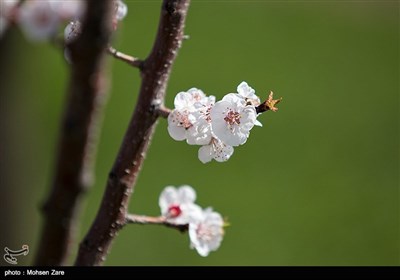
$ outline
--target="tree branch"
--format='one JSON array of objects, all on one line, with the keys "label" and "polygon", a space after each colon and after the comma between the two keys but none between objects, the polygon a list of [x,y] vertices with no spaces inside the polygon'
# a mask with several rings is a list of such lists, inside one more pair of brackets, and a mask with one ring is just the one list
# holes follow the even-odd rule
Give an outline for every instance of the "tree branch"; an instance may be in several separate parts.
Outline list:
[{"label": "tree branch", "polygon": [[114,48],[110,46],[107,48],[107,52],[115,58],[124,62],[134,67],[141,69],[142,67],[143,61],[139,59],[126,54],[122,53],[118,51]]},{"label": "tree branch", "polygon": [[74,238],[74,234],[77,226],[77,216],[80,209],[80,199],[82,194],[91,184],[92,172],[99,121],[99,115],[105,99],[105,79],[103,72],[105,54],[104,50],[108,44],[111,32],[111,20],[112,2],[108,0],[88,0],[86,12],[82,33],[75,42],[68,46],[71,53],[72,62],[69,86],[67,94],[67,103],[65,108],[62,126],[58,142],[58,148],[53,181],[50,194],[43,206],[44,220],[40,242],[35,262],[36,265],[64,265],[68,256]]},{"label": "tree branch", "polygon": [[161,225],[179,230],[180,232],[184,232],[188,230],[188,226],[187,224],[183,225],[179,225],[167,222],[166,218],[162,216],[156,217],[145,216],[141,215],[129,214],[126,216],[126,220],[125,224],[131,224],[152,225]]},{"label": "tree branch", "polygon": [[141,70],[142,82],[137,104],[115,162],[110,173],[99,211],[89,231],[81,243],[75,265],[100,265],[104,262],[116,233],[124,226],[130,197],[133,191],[155,128],[158,115],[157,109],[163,105],[168,81],[173,62],[182,43],[184,24],[190,0],[164,0],[163,2],[157,36],[151,52],[144,62]]}]

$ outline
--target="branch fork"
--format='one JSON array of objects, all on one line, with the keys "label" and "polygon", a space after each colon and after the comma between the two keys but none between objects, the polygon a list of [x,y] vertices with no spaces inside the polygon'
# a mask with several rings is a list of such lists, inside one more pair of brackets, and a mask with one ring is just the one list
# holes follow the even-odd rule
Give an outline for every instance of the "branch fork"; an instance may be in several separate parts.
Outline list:
[{"label": "branch fork", "polygon": [[123,53],[117,50],[111,46],[110,45],[107,49],[107,52],[115,58],[124,62],[135,68],[142,69],[143,67],[143,61],[137,58]]}]

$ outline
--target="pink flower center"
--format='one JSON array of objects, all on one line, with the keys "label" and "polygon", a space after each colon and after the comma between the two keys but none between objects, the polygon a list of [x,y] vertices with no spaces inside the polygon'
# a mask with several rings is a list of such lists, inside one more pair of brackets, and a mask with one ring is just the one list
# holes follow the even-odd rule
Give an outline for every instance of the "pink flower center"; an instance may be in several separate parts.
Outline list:
[{"label": "pink flower center", "polygon": [[211,228],[203,224],[199,224],[196,230],[196,232],[198,236],[198,238],[204,241],[211,241],[216,234],[213,232]]},{"label": "pink flower center", "polygon": [[34,19],[36,24],[41,27],[44,26],[44,27],[48,25],[50,22],[50,18],[47,11],[39,11]]},{"label": "pink flower center", "polygon": [[209,106],[206,110],[205,114],[205,118],[208,123],[211,123],[211,112],[212,106]]},{"label": "pink flower center", "polygon": [[239,113],[234,111],[230,110],[226,115],[224,119],[229,125],[233,125],[235,124],[239,125],[240,123],[240,119],[241,117]]},{"label": "pink flower center", "polygon": [[197,92],[193,94],[193,99],[196,101],[200,101],[203,97],[204,96]]},{"label": "pink flower center", "polygon": [[175,218],[179,216],[182,212],[182,211],[179,205],[171,205],[168,210],[169,215],[171,218]]},{"label": "pink flower center", "polygon": [[188,129],[194,125],[190,122],[187,114],[183,114],[179,112],[178,111],[177,116],[178,122],[180,126],[185,127],[183,128]]}]

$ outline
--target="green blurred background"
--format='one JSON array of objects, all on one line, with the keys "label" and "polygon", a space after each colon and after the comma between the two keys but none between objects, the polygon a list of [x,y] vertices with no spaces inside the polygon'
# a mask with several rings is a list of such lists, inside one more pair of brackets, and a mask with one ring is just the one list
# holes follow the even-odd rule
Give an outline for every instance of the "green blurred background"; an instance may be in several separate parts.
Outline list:
[{"label": "green blurred background", "polygon": [[[212,206],[228,218],[230,223],[220,249],[205,259],[189,248],[188,236],[164,227],[132,225],[125,228],[116,239],[105,265],[399,265],[399,1],[205,1],[193,0],[187,20],[186,32],[191,38],[185,41],[175,64],[168,88],[167,105],[172,107],[175,93],[193,87],[198,87],[220,99],[226,93],[233,92],[241,81],[247,81],[262,98],[271,90],[284,99],[277,114],[269,112],[260,116],[263,128],[254,128],[246,145],[237,148],[229,162],[203,165],[197,158],[198,147],[175,141],[168,136],[166,120],[160,121],[130,205],[131,213],[159,215],[158,195],[166,185],[190,184],[197,190],[199,205]],[[19,258],[20,264],[31,264],[37,244],[41,220],[38,208],[48,189],[53,168],[55,147],[69,69],[60,51],[49,44],[32,44],[25,39],[18,29],[10,34],[13,47],[6,51],[10,66],[2,71],[2,151],[1,162],[3,170],[1,203],[8,209],[2,215],[3,240],[0,245],[17,248],[24,244],[30,244],[31,255]],[[113,162],[136,101],[140,81],[138,72],[124,64],[110,59],[112,85],[101,134],[96,167],[96,183],[85,199],[78,242],[88,229],[98,208],[108,173]],[[126,1],[130,10],[115,39],[114,45],[121,51],[144,58],[150,51],[156,32],[161,1]]]}]

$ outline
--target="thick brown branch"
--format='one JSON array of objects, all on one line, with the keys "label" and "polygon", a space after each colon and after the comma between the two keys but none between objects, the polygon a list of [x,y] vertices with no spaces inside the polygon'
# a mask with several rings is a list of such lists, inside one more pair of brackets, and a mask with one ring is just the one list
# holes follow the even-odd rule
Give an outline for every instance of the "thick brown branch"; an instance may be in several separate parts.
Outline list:
[{"label": "thick brown branch", "polygon": [[137,104],[115,162],[110,173],[99,211],[89,231],[80,245],[76,265],[100,265],[104,262],[115,235],[124,225],[131,193],[132,193],[152,136],[155,128],[158,115],[158,107],[163,105],[167,85],[172,65],[183,40],[183,34],[184,24],[190,0],[164,0],[163,2],[157,36],[150,55],[144,62],[141,70],[142,82]]},{"label": "thick brown branch", "polygon": [[40,242],[35,262],[36,265],[64,265],[73,242],[77,221],[77,215],[79,211],[81,194],[91,185],[92,172],[100,110],[105,97],[105,83],[103,73],[103,67],[105,55],[104,50],[108,44],[111,32],[110,19],[112,8],[110,0],[87,0],[88,7],[81,36],[69,46],[72,60],[71,71],[67,99],[59,140],[53,181],[50,194],[43,207],[44,220]]},{"label": "thick brown branch", "polygon": [[152,225],[161,225],[179,230],[180,232],[184,232],[188,230],[188,226],[187,224],[183,225],[179,225],[171,223],[168,222],[165,217],[161,216],[157,217],[144,216],[142,215],[128,214],[126,217],[126,224],[131,224]]},{"label": "thick brown branch", "polygon": [[110,46],[107,48],[107,52],[115,58],[124,62],[134,67],[141,69],[142,67],[143,61],[139,59],[126,54],[122,53],[118,51],[114,48]]}]

